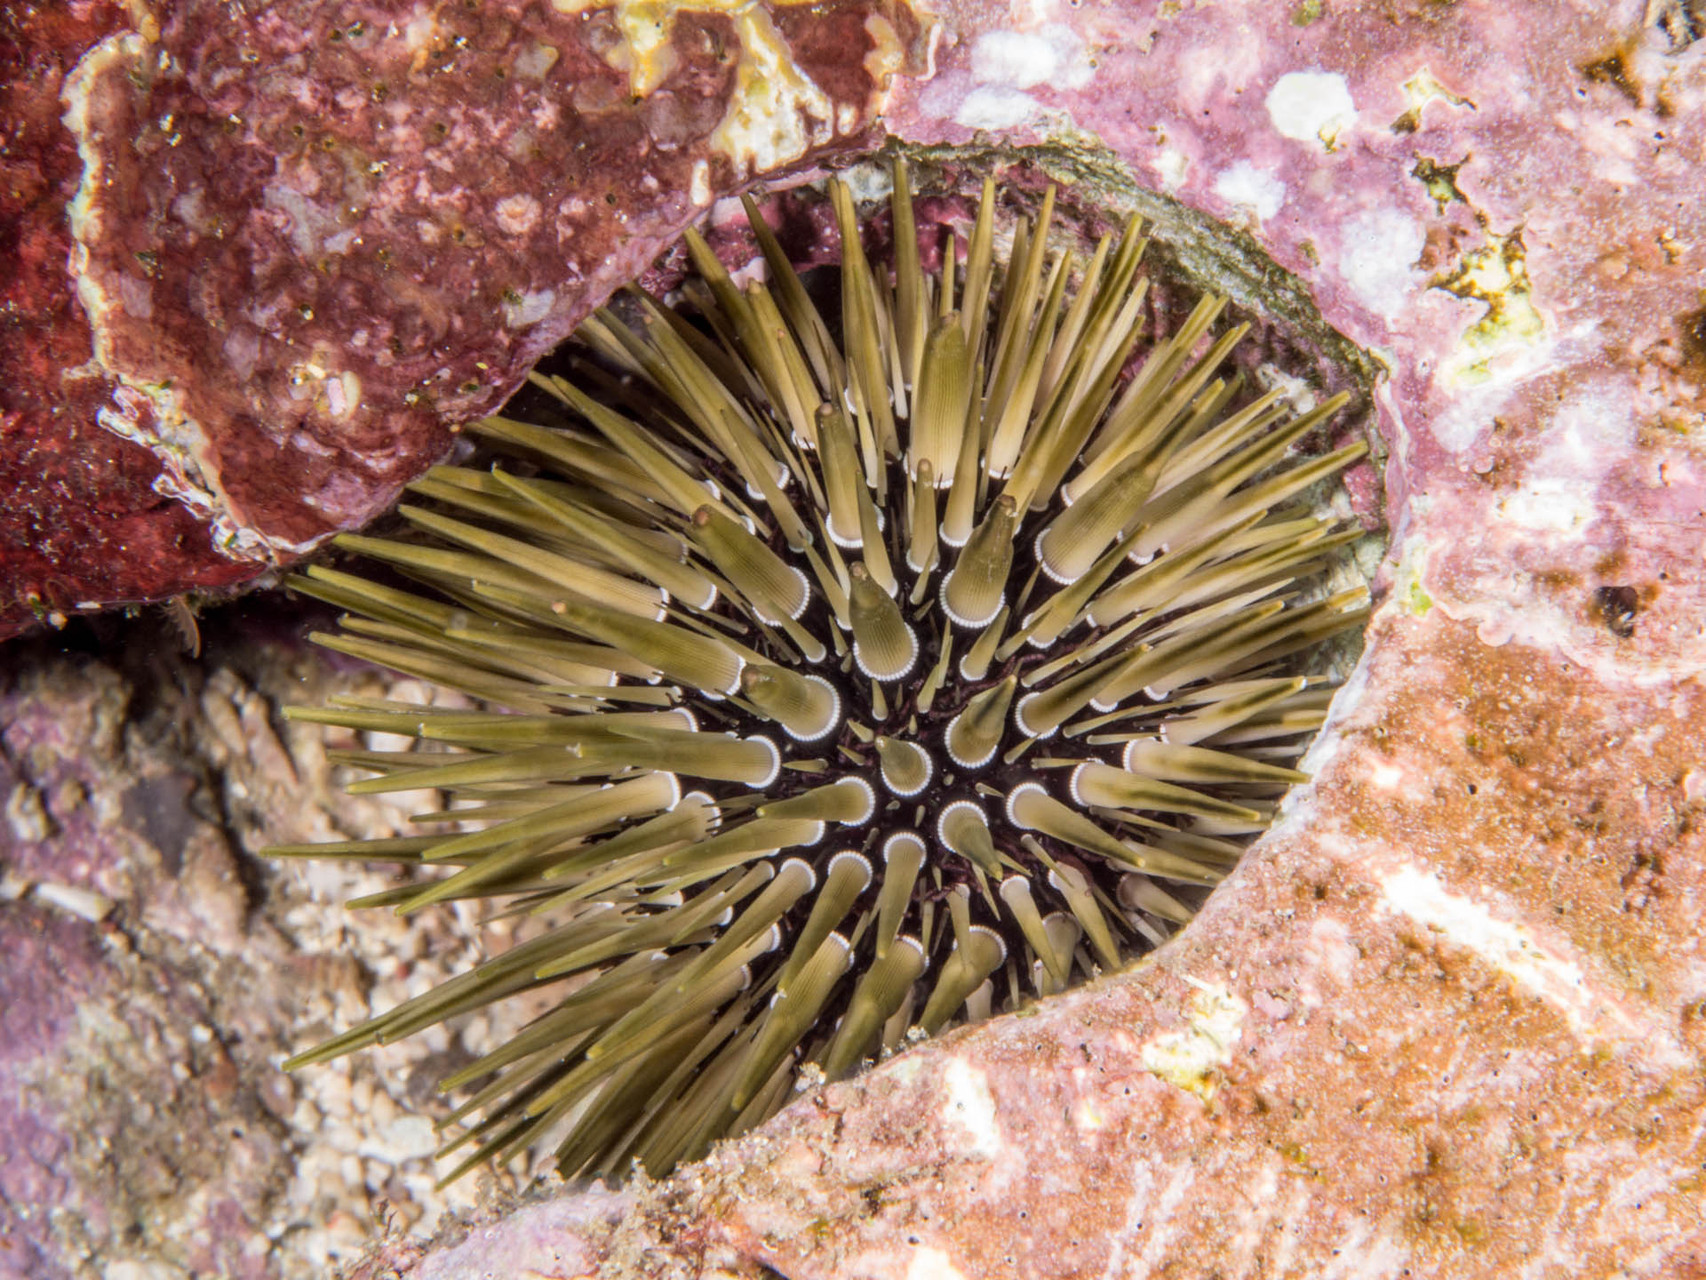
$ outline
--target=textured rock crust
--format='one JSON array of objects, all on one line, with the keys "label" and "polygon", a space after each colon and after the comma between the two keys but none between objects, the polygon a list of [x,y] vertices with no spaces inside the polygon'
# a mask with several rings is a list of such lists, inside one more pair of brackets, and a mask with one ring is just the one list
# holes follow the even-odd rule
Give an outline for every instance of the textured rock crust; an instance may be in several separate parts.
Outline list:
[{"label": "textured rock crust", "polygon": [[0,126],[6,136],[0,225],[21,244],[24,271],[6,287],[0,345],[0,471],[15,499],[0,516],[0,636],[41,617],[245,580],[386,509],[405,483],[446,452],[454,425],[496,407],[535,360],[722,193],[755,177],[861,141],[892,75],[923,70],[928,35],[904,0],[839,0],[803,5],[522,3],[380,5],[293,0],[246,15],[214,0],[176,0],[128,21],[116,5],[25,13],[0,40]]},{"label": "textured rock crust", "polygon": [[[357,1274],[869,1277],[1706,1276],[1706,748],[1706,619],[1705,231],[1706,23],[1684,0],[1599,5],[1226,3],[945,8],[935,76],[894,101],[887,125],[913,143],[972,142],[978,128],[1051,145],[1065,176],[1131,196],[1129,178],[1247,228],[1253,243],[1306,282],[1327,321],[1386,366],[1376,394],[1394,544],[1367,652],[1310,764],[1316,779],[1180,938],[1145,966],[1036,1009],[921,1046],[846,1084],[811,1092],[769,1125],[662,1184],[535,1203],[441,1251],[394,1239]],[[91,1059],[77,1000],[99,1021],[138,978],[88,916],[127,891],[113,869],[153,864],[116,846],[117,815],[87,834],[61,816],[58,758],[112,758],[11,691],[7,746],[21,783],[8,807],[6,954],[37,954],[69,975],[64,987],[6,979],[36,1013],[8,1017],[1,1097],[28,1100],[0,1118],[12,1157],[0,1166],[10,1230],[53,1276],[130,1261],[120,1232],[81,1245],[44,1205],[189,1206],[147,1239],[150,1260],[187,1270],[187,1241],[207,1237],[193,1170],[161,1201],[147,1176],[111,1178],[99,1154],[74,1159],[80,1134],[115,1132],[137,1149],[188,1131],[219,1150],[196,1084],[161,1102],[170,1123],[117,1128],[40,1083]],[[164,942],[191,927],[165,909],[139,929],[124,905],[111,923],[163,957],[121,1043],[137,1062],[186,1061],[192,1083],[218,1076],[218,1056],[149,1033],[220,990]],[[221,1184],[246,1214],[219,1233],[233,1251],[203,1265],[233,1268],[258,1224],[290,1219],[265,1267],[310,1267],[289,1234],[379,1192],[361,1160],[323,1199]],[[266,1111],[264,1056],[301,1039],[277,1017],[232,1051],[240,1092]],[[220,734],[218,779],[277,778],[239,717]],[[320,949],[356,948],[371,970],[402,940],[354,930]],[[311,1116],[269,1132],[282,1150],[331,1125]],[[309,1012],[312,1029],[362,1007],[354,990]],[[340,990],[299,958],[280,987]],[[127,756],[112,785],[86,792],[121,796],[148,769]],[[347,829],[376,815],[328,809],[302,823]],[[163,876],[138,901],[175,901]]]},{"label": "textured rock crust", "polygon": [[[934,80],[902,91],[887,125],[911,142],[974,141],[975,132],[1109,147],[1140,181],[1243,225],[1276,262],[1304,277],[1328,321],[1387,366],[1377,397],[1395,542],[1366,656],[1311,759],[1315,781],[1179,939],[1144,967],[1039,1008],[917,1048],[850,1083],[813,1092],[762,1130],[637,1197],[620,1224],[584,1227],[564,1246],[601,1252],[599,1275],[976,1276],[1706,1276],[1706,940],[1706,685],[1706,427],[1702,421],[1706,30],[1695,7],[1628,1],[1611,5],[1094,5],[1012,14],[951,4]],[[524,1256],[530,1237],[486,1234],[454,1274]]]},{"label": "textured rock crust", "polygon": [[444,1110],[433,1083],[477,1046],[518,1023],[484,1021],[296,1078],[278,1070],[285,1054],[462,970],[489,941],[471,918],[443,914],[420,929],[383,911],[354,918],[342,902],[390,884],[385,874],[335,864],[263,864],[250,851],[268,843],[401,828],[409,812],[436,806],[430,793],[379,806],[340,794],[325,752],[339,742],[282,722],[280,703],[340,691],[427,699],[423,686],[332,668],[286,639],[304,621],[294,605],[288,622],[251,609],[243,621],[213,618],[204,625],[205,657],[192,662],[164,617],[107,624],[103,643],[55,654],[45,643],[15,642],[0,651],[0,1064],[0,1278],[153,1280],[192,1275],[318,1280],[387,1233],[431,1232],[447,1211],[471,1212],[508,1182],[479,1179],[443,1195],[434,1187],[432,1119]]}]

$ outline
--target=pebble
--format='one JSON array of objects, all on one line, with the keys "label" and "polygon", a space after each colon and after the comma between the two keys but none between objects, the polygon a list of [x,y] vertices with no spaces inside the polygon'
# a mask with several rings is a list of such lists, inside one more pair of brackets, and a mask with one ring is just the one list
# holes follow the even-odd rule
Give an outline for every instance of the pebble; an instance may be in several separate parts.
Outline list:
[{"label": "pebble", "polygon": [[15,839],[20,843],[38,843],[46,840],[53,834],[53,823],[42,801],[40,793],[27,783],[20,782],[13,790],[5,806],[5,817]]},{"label": "pebble", "polygon": [[33,896],[44,904],[58,908],[93,923],[98,923],[114,910],[114,903],[103,895],[87,889],[50,882],[45,882],[35,886]]}]

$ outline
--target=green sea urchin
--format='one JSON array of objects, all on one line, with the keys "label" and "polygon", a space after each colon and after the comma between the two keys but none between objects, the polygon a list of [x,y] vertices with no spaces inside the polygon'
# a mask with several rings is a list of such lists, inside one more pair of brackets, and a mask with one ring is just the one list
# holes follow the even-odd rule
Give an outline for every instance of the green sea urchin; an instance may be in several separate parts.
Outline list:
[{"label": "green sea urchin", "polygon": [[1298,497],[1363,454],[1361,443],[1303,458],[1292,447],[1341,408],[1342,396],[1293,416],[1276,391],[1250,398],[1222,368],[1246,326],[1220,327],[1223,300],[1206,296],[1172,335],[1146,342],[1139,228],[1102,240],[1086,265],[1048,249],[1053,190],[998,262],[990,183],[967,244],[923,270],[906,171],[895,167],[892,272],[871,269],[845,188],[829,184],[843,245],[838,315],[822,313],[749,203],[770,282],[740,286],[692,233],[694,319],[641,297],[633,325],[607,309],[586,323],[562,376],[533,376],[556,408],[546,422],[494,417],[471,428],[501,459],[487,470],[440,466],[413,487],[406,537],[340,539],[423,587],[422,593],[313,567],[295,586],[350,612],[328,647],[466,692],[494,710],[439,710],[347,699],[297,718],[416,737],[422,750],[343,756],[375,774],[355,792],[441,788],[454,803],[412,836],[272,851],[407,862],[451,872],[364,900],[408,911],[455,899],[495,899],[544,923],[528,941],[293,1060],[294,1067],[399,1037],[519,992],[557,984],[561,1000],[512,1039],[443,1083],[478,1086],[454,1114],[467,1166],[553,1138],[562,1172],[620,1174],[636,1159],[654,1176],[777,1111],[808,1064],[829,1079],[902,1042],[1055,992],[1161,942],[1267,824],[1332,690],[1304,660],[1367,613],[1363,588],[1323,594],[1322,568],[1357,533],[1311,513]]}]

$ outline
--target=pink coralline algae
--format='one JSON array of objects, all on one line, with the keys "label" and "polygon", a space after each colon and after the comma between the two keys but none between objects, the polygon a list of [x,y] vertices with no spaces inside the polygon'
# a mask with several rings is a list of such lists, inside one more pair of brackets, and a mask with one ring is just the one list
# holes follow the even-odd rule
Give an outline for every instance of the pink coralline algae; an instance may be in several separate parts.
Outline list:
[{"label": "pink coralline algae", "polygon": [[[1365,652],[1306,764],[1314,778],[1177,939],[1136,970],[892,1057],[860,1078],[808,1091],[770,1123],[662,1182],[616,1193],[572,1190],[438,1250],[393,1243],[357,1274],[792,1277],[1706,1276],[1706,26],[1686,0],[1618,0],[1598,5],[943,2],[928,73],[896,81],[884,127],[905,144],[1035,145],[1061,179],[1135,204],[1160,194],[1243,230],[1247,244],[1301,281],[1328,323],[1379,366],[1373,412],[1390,451],[1383,479],[1392,543]],[[596,251],[525,280],[565,291],[557,331],[691,218],[691,168],[675,168],[649,197],[641,175],[595,224]],[[269,554],[377,506],[436,445],[327,456],[314,484],[358,473],[363,497],[327,501],[339,516],[268,514]],[[425,304],[395,313],[426,326],[413,356],[404,323],[370,338],[367,370],[395,396],[427,382],[436,406],[473,413],[481,402],[456,400],[471,365],[436,351]],[[285,271],[271,318],[275,354],[312,355],[341,296],[358,309],[385,276]],[[303,390],[293,457],[306,469],[334,414],[328,362]],[[195,393],[233,414],[255,378],[281,400],[292,360],[261,362]],[[491,327],[491,301],[465,304],[484,277],[469,265],[441,299],[447,333]],[[267,81],[239,45],[206,65],[205,88],[251,99]],[[352,156],[354,108],[312,98],[290,117]],[[814,8],[775,19],[797,49],[846,48]],[[430,195],[442,173],[421,150],[371,179]],[[343,234],[258,202],[274,242]],[[115,246],[100,297],[130,318]],[[524,333],[501,343],[504,377],[534,350]],[[293,83],[325,95],[339,53]],[[502,244],[496,207],[474,233]],[[396,367],[380,360],[394,333],[406,350]],[[448,276],[475,261],[443,247]]]},{"label": "pink coralline algae", "polygon": [[924,27],[902,0],[839,0],[807,6],[665,6],[497,3],[396,6],[290,3],[243,16],[223,4],[183,0],[129,22],[115,6],[81,6],[76,16],[27,15],[1,44],[8,186],[0,212],[25,268],[7,288],[0,470],[15,497],[0,521],[0,635],[43,617],[252,578],[335,530],[364,524],[448,446],[453,425],[494,407],[537,358],[730,186],[860,141],[892,76],[924,68]]},{"label": "pink coralline algae", "polygon": [[[902,1054],[851,1083],[812,1090],[760,1131],[634,1197],[620,1219],[599,1220],[593,1202],[558,1243],[602,1258],[587,1274],[792,1276],[1692,1276],[1706,1274],[1706,946],[1699,920],[1706,893],[1706,686],[1706,462],[1701,449],[1706,43],[1694,8],[1634,1],[1607,6],[1078,5],[1013,12],[947,4],[933,78],[902,86],[885,124],[908,143],[1038,142],[1056,149],[1064,173],[1090,155],[1199,211],[1241,226],[1276,263],[1302,277],[1326,319],[1383,366],[1376,393],[1394,538],[1365,655],[1307,764],[1315,779],[1177,940],[1132,973]],[[538,1256],[532,1229],[495,1228],[462,1245],[463,1268]]]}]

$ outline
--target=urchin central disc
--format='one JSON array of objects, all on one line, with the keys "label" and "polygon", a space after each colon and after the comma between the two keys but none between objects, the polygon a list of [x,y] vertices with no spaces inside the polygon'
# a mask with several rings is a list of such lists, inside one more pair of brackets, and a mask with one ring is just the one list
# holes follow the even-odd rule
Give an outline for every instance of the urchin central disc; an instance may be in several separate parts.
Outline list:
[{"label": "urchin central disc", "polygon": [[1366,591],[1322,592],[1322,569],[1355,532],[1314,514],[1301,497],[1362,454],[1360,443],[1311,457],[1295,450],[1343,401],[1294,413],[1274,394],[1248,397],[1227,362],[1245,326],[1220,327],[1222,300],[1206,297],[1172,333],[1154,330],[1136,220],[1082,264],[1051,246],[1052,190],[1002,260],[994,248],[995,189],[987,183],[974,225],[924,271],[904,164],[895,166],[893,270],[871,267],[847,190],[829,184],[842,243],[837,315],[822,313],[760,216],[751,224],[769,279],[740,285],[692,232],[698,311],[678,314],[647,298],[627,320],[601,311],[537,388],[549,398],[535,421],[496,417],[472,427],[497,455],[489,470],[442,466],[413,487],[409,538],[342,540],[401,574],[401,586],[316,567],[296,585],[351,612],[327,646],[465,691],[492,709],[454,712],[355,702],[298,716],[418,739],[415,752],[347,756],[376,775],[360,791],[443,789],[462,830],[281,853],[369,853],[447,872],[380,898],[406,911],[453,899],[499,899],[530,912],[541,932],[478,969],[302,1056],[310,1062],[447,1018],[513,993],[562,982],[559,1005],[448,1083],[485,1082],[459,1112],[472,1163],[555,1134],[563,1171],[619,1173],[636,1159],[655,1175],[775,1111],[807,1063],[833,1078],[908,1038],[1058,991],[1161,941],[1267,824],[1332,690],[1306,663],[1318,644],[1365,616]]}]

